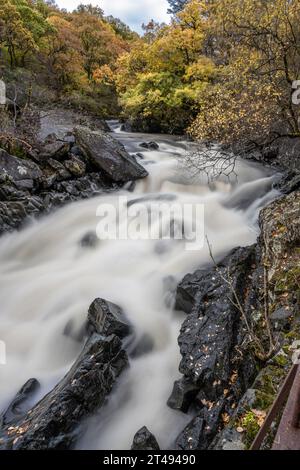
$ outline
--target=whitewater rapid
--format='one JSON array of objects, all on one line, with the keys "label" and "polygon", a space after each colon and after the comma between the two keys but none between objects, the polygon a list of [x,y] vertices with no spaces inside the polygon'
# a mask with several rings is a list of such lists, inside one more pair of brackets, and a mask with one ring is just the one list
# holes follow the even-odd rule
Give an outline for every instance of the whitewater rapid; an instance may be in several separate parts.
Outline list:
[{"label": "whitewater rapid", "polygon": [[[119,196],[127,197],[129,201],[139,198],[154,199],[165,195],[181,204],[204,204],[205,232],[212,246],[216,258],[220,258],[233,248],[253,244],[258,236],[257,220],[260,208],[276,197],[277,193],[272,187],[273,177],[269,171],[250,162],[237,161],[236,176],[231,179],[223,178],[212,186],[203,175],[192,179],[183,164],[188,145],[185,141],[172,137],[122,133],[118,125],[111,123],[116,131],[115,135],[133,155],[139,151],[144,158],[138,161],[148,169],[149,177],[136,183],[134,191],[123,190],[70,204],[32,223],[21,231],[3,236],[0,240],[0,340],[6,344],[6,365],[0,365],[0,408],[4,409],[28,378],[37,378],[43,387],[34,398],[35,403],[62,378],[82,349],[84,340],[79,341],[78,337],[86,319],[88,307],[96,297],[100,297],[120,305],[135,328],[137,341],[146,336],[153,341],[153,349],[146,354],[130,361],[130,368],[123,375],[105,407],[88,420],[86,433],[78,444],[79,449],[129,449],[135,432],[145,425],[152,431],[163,449],[169,448],[189,419],[186,415],[169,409],[166,404],[172,390],[174,380],[180,377],[178,370],[180,357],[177,339],[184,315],[172,309],[172,295],[168,289],[168,279],[178,282],[185,274],[211,262],[207,246],[197,251],[189,252],[180,240],[99,240],[93,248],[84,246],[80,242],[87,233],[95,233],[98,222],[96,211],[103,204],[118,205]],[[159,150],[144,150],[139,143],[149,140],[158,142]]]}]

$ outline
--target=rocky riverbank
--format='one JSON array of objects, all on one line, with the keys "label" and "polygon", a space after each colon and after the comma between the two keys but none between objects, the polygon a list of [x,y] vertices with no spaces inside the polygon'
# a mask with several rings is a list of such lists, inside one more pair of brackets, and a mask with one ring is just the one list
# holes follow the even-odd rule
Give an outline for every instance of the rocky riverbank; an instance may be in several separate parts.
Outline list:
[{"label": "rocky riverbank", "polygon": [[[124,147],[109,134],[106,124],[101,121],[81,120],[66,111],[66,121],[61,123],[59,111],[55,111],[42,117],[39,138],[32,147],[17,149],[14,156],[4,149],[0,149],[0,234],[19,228],[29,219],[43,213],[48,213],[54,209],[68,202],[92,197],[93,195],[118,189],[125,184],[147,176],[147,172],[135,159],[127,153]],[[57,131],[49,134],[46,131]]]}]

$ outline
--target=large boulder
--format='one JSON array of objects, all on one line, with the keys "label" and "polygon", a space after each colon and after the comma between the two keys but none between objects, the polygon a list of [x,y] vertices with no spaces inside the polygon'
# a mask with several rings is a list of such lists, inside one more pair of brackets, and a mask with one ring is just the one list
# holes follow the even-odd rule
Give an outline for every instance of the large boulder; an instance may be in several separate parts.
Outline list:
[{"label": "large boulder", "polygon": [[102,131],[93,131],[84,127],[76,127],[75,132],[76,140],[77,144],[81,149],[85,155],[93,164],[96,168],[105,172],[113,181],[123,183],[146,177],[148,174],[146,170],[140,165],[139,165],[134,157],[128,154],[123,145],[116,140],[110,135]]}]

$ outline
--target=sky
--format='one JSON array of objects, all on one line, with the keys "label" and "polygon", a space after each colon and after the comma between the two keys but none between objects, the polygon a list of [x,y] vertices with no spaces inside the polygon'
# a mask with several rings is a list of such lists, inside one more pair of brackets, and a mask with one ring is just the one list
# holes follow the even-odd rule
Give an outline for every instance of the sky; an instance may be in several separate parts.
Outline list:
[{"label": "sky", "polygon": [[141,27],[142,23],[146,23],[153,19],[159,22],[169,22],[170,17],[167,13],[168,5],[169,7],[167,0],[80,0],[55,0],[59,7],[64,8],[70,11],[74,10],[80,3],[98,5],[104,10],[105,15],[112,15],[119,18],[127,24],[134,30],[141,33]]}]

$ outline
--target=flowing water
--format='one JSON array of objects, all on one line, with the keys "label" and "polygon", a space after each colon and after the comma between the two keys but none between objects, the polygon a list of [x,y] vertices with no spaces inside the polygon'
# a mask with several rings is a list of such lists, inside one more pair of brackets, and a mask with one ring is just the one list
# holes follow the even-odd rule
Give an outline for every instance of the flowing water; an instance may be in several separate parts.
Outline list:
[{"label": "flowing water", "polygon": [[[142,152],[143,158],[139,161],[148,169],[149,177],[137,183],[133,192],[125,190],[70,204],[50,215],[32,223],[20,232],[6,235],[0,241],[0,340],[6,343],[7,365],[0,365],[0,407],[5,408],[19,388],[31,377],[37,378],[42,386],[35,402],[54,386],[68,370],[82,348],[83,342],[78,341],[78,334],[85,322],[88,307],[96,297],[101,297],[120,305],[135,328],[137,342],[146,335],[153,341],[153,350],[130,361],[130,368],[123,375],[104,409],[88,420],[86,433],[79,444],[79,448],[96,449],[126,449],[130,447],[135,432],[145,425],[155,434],[162,448],[168,448],[188,420],[187,416],[169,409],[166,405],[174,381],[180,377],[178,370],[180,357],[177,339],[184,315],[173,312],[170,303],[172,297],[166,286],[170,276],[178,282],[186,273],[211,262],[207,246],[197,251],[188,251],[184,242],[177,240],[100,240],[94,248],[83,247],[79,242],[87,233],[95,232],[98,221],[96,214],[97,206],[109,203],[117,207],[119,196],[126,196],[130,201],[139,198],[173,200],[179,203],[204,204],[205,218],[205,233],[209,238],[216,258],[223,257],[231,248],[252,244],[256,239],[258,232],[257,222],[259,209],[278,194],[272,188],[273,176],[265,169],[249,162],[237,161],[237,178],[222,178],[215,185],[209,185],[203,175],[192,179],[181,164],[186,152],[187,143],[175,137],[122,133],[117,123],[111,122],[116,137],[122,141],[130,153]],[[149,140],[159,142],[159,149],[151,151],[140,148],[139,143]]]}]

